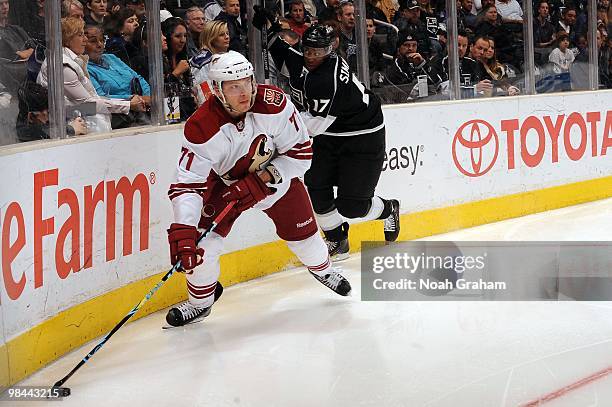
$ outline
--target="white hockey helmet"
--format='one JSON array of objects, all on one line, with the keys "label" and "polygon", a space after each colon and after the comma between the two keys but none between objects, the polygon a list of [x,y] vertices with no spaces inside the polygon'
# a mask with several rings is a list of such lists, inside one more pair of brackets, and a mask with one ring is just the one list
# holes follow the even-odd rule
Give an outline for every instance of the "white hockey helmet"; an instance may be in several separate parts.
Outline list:
[{"label": "white hockey helmet", "polygon": [[254,77],[254,70],[252,64],[241,54],[235,51],[228,51],[227,53],[217,54],[213,55],[210,64],[209,74],[208,72],[210,86],[213,92],[228,110],[235,111],[227,102],[222,87],[223,82],[242,79],[251,77],[251,87],[252,94],[251,107],[254,102],[257,89]]}]

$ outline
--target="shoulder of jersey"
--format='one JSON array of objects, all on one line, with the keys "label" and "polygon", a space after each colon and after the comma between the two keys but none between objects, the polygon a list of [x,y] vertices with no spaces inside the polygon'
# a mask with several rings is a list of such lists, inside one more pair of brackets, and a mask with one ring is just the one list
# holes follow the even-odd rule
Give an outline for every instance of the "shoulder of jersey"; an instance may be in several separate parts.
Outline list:
[{"label": "shoulder of jersey", "polygon": [[218,133],[220,129],[224,124],[231,123],[229,116],[224,114],[215,97],[211,97],[201,106],[193,114],[187,121],[184,128],[184,134],[186,139],[193,144],[203,144],[209,141],[214,135]]},{"label": "shoulder of jersey", "polygon": [[189,61],[191,65],[197,68],[201,68],[207,64],[211,61],[213,54],[209,51],[204,49],[201,53],[191,58],[191,60]]},{"label": "shoulder of jersey", "polygon": [[283,111],[287,102],[287,98],[285,94],[281,89],[271,85],[258,85],[255,102],[251,110],[253,113],[260,114],[276,114]]}]

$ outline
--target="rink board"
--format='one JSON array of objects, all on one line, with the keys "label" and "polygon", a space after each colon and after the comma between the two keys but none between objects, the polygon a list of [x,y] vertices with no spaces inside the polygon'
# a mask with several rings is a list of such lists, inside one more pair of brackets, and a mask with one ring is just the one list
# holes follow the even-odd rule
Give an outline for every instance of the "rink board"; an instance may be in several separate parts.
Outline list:
[{"label": "rink board", "polygon": [[[30,147],[24,145],[0,153],[0,168],[4,176],[0,220],[2,231],[2,273],[0,333],[0,386],[14,383],[73,348],[106,332],[145,295],[169,266],[165,227],[172,221],[171,206],[166,194],[180,150],[181,125],[148,134],[118,133],[109,138],[100,137],[44,143]],[[410,239],[612,196],[612,92],[587,93],[500,99],[456,103],[386,106],[387,152],[378,192],[383,197],[398,197],[402,202],[402,239]],[[222,258],[222,282],[233,284],[284,269],[295,261],[284,244],[277,240],[272,223],[261,213],[248,213],[239,219],[226,242],[227,255]],[[183,276],[174,276],[136,317],[141,317],[185,298]],[[382,228],[378,222],[355,225],[351,230],[352,250],[358,250],[360,240],[382,239]]]}]

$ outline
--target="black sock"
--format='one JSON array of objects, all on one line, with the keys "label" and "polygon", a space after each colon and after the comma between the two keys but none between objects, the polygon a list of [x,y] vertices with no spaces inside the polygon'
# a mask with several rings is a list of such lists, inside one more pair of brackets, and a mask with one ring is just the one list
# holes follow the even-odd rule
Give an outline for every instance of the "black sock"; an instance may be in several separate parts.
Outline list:
[{"label": "black sock", "polygon": [[384,208],[381,214],[377,219],[384,219],[388,218],[391,214],[392,210],[391,200],[386,200],[382,198],[380,199],[383,200],[384,204]]}]

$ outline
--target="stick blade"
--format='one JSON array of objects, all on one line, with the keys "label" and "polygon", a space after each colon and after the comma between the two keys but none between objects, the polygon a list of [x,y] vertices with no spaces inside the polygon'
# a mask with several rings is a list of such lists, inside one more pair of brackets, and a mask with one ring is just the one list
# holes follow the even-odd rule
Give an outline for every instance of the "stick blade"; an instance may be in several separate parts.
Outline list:
[{"label": "stick blade", "polygon": [[53,386],[51,390],[55,393],[53,394],[57,394],[57,398],[62,398],[67,397],[71,395],[71,389],[67,387],[63,387]]}]

